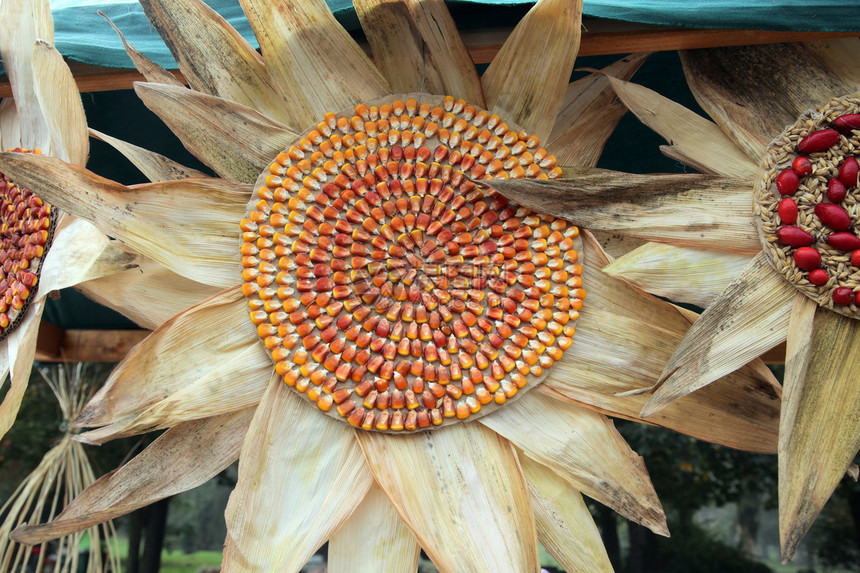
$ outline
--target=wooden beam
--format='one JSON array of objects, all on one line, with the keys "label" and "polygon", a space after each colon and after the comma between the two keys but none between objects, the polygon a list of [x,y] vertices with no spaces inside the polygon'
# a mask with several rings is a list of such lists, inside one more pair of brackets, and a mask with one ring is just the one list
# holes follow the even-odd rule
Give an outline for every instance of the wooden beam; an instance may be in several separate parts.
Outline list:
[{"label": "wooden beam", "polygon": [[131,348],[148,335],[149,331],[140,329],[120,330],[66,330],[44,321],[40,324],[35,360],[43,362],[118,362],[124,358]]},{"label": "wooden beam", "polygon": [[[846,37],[857,37],[858,33],[814,32],[795,32],[721,29],[713,30],[678,28],[628,23],[608,20],[586,20],[579,51],[580,56],[606,55],[745,45],[805,41]],[[144,80],[143,76],[133,69],[109,68],[68,61],[81,93],[114,90],[131,89],[133,82]],[[462,36],[473,60],[477,64],[490,63],[513,28],[500,28],[463,31]],[[11,88],[6,75],[0,75],[0,97],[11,97]],[[177,71],[173,72],[181,81],[183,76]],[[362,41],[361,45],[369,52],[367,44]]]}]

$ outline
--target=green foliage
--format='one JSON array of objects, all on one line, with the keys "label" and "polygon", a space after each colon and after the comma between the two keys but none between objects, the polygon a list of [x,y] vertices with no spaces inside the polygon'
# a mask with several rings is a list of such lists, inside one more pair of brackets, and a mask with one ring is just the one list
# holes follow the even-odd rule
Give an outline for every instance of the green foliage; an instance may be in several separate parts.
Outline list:
[{"label": "green foliage", "polygon": [[772,573],[771,569],[765,565],[749,558],[739,550],[715,539],[700,527],[692,525],[679,531],[675,530],[671,539],[659,538],[657,546],[660,557],[659,573],[686,573],[693,571],[700,573]]}]

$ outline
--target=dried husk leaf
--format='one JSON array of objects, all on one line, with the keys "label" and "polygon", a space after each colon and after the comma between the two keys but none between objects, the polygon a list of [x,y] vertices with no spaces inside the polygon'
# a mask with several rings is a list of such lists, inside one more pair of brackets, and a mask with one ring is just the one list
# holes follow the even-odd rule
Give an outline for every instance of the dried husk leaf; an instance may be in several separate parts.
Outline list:
[{"label": "dried husk leaf", "polygon": [[522,472],[511,444],[481,424],[456,424],[416,435],[393,436],[363,432],[357,434],[375,479],[388,496],[400,516],[412,530],[434,564],[444,573],[463,571],[494,573],[500,571],[537,571],[539,567],[535,522]]},{"label": "dried husk leaf", "polygon": [[60,53],[51,45],[43,41],[38,41],[34,47],[32,60],[35,92],[43,115],[52,138],[53,154],[66,161],[82,167],[86,164],[89,151],[89,142],[85,114],[76,83],[68,67]]},{"label": "dried husk leaf", "polygon": [[672,152],[670,156],[702,172],[721,175],[738,177],[754,181],[758,172],[757,160],[752,160],[730,139],[721,130],[718,125],[700,116],[692,111],[645,87],[610,77],[609,80],[619,97],[638,119],[663,137],[670,143]]},{"label": "dried husk leaf", "polygon": [[704,440],[744,450],[774,453],[776,449],[779,412],[779,385],[764,364],[757,362],[672,404],[651,418],[643,421],[638,414],[649,396],[638,392],[650,390],[659,377],[670,356],[687,331],[695,313],[683,312],[666,302],[648,295],[621,281],[598,271],[608,263],[586,232],[583,281],[589,293],[578,321],[574,343],[553,366],[547,379],[535,390],[555,398],[573,401],[614,416],[662,426]]},{"label": "dried husk leaf", "polygon": [[151,181],[155,182],[197,177],[207,177],[205,173],[182,165],[164,156],[115,138],[90,128],[89,132],[91,136],[106,143],[118,151],[130,161]]},{"label": "dried husk leaf", "polygon": [[857,55],[860,51],[860,38],[840,38],[807,42],[803,44],[806,49],[825,65],[828,70],[846,84],[853,86],[853,91],[860,90],[860,72],[855,64]]},{"label": "dried husk leaf", "polygon": [[172,74],[135,49],[126,39],[122,33],[109,17],[99,10],[98,14],[102,16],[111,25],[123,44],[125,50],[132,61],[135,67],[149,82],[180,86],[185,85]]},{"label": "dried husk leaf", "polygon": [[829,73],[826,67],[799,43],[786,43],[691,50],[679,52],[689,87],[699,104],[735,143],[757,162],[763,157],[770,142],[807,110],[816,108],[834,96],[851,93],[854,89]]},{"label": "dried husk leaf", "polygon": [[194,281],[178,275],[150,259],[140,256],[136,260],[137,268],[85,282],[77,285],[78,289],[91,299],[119,312],[143,328],[154,330],[170,318],[216,294],[220,289]]},{"label": "dried husk leaf", "polygon": [[20,126],[18,114],[14,101],[10,96],[0,101],[0,149],[13,149],[22,145],[21,139]]},{"label": "dried husk leaf", "polygon": [[597,573],[611,573],[613,569],[598,530],[588,509],[580,493],[572,488],[569,483],[548,468],[523,455],[519,455],[520,463],[525,477],[534,511],[539,541],[550,555],[552,555],[565,571],[591,571]]},{"label": "dried husk leaf", "polygon": [[39,299],[32,302],[24,317],[15,329],[6,338],[4,343],[0,345],[0,374],[6,379],[6,373],[10,372],[10,386],[7,390],[0,406],[0,439],[4,436],[16,419],[25,392],[27,388],[35,354],[38,331],[44,309],[44,299]]},{"label": "dried husk leaf", "polygon": [[50,10],[49,0],[34,0],[26,2],[7,1],[0,4],[0,54],[2,54],[4,69],[9,78],[21,128],[21,146],[30,149],[39,148],[45,153],[50,153],[50,133],[36,97],[32,67],[33,48],[38,38],[53,44],[53,27]]},{"label": "dried husk leaf", "polygon": [[342,527],[329,539],[327,569],[332,572],[371,573],[382,571],[386,573],[415,573],[418,567],[420,548],[414,534],[399,517],[388,499],[379,487],[373,484],[359,506]]},{"label": "dried husk leaf", "polygon": [[439,70],[424,54],[424,42],[421,32],[413,21],[409,11],[409,6],[402,0],[356,0],[354,4],[356,12],[371,48],[375,65],[388,82],[392,93],[415,93],[424,92],[438,94],[448,93]]},{"label": "dried husk leaf", "polygon": [[44,200],[72,215],[88,220],[105,233],[128,246],[131,250],[146,255],[181,275],[203,283],[224,288],[236,284],[241,272],[240,256],[236,248],[237,223],[243,216],[250,194],[250,186],[233,181],[210,178],[198,178],[145,184],[127,187],[51,157],[18,153],[1,153],[0,169],[18,183],[32,189],[39,189]]},{"label": "dried husk leaf", "polygon": [[444,0],[403,0],[408,7],[415,27],[422,36],[428,65],[434,67],[440,77],[442,92],[458,98],[462,98],[473,105],[486,108],[485,100],[479,76],[467,49],[448,10]]},{"label": "dried husk leaf", "polygon": [[255,110],[273,119],[298,128],[302,125],[291,124],[290,104],[279,97],[279,90],[262,58],[239,33],[217,13],[200,0],[143,0],[141,4],[147,16],[168,46],[185,78],[194,90],[231,101]]},{"label": "dried husk leaf", "polygon": [[560,165],[591,167],[596,165],[607,139],[628,109],[618,101],[615,93],[604,74],[629,79],[647,58],[649,54],[641,53],[628,56],[595,73],[569,84],[549,138],[546,147],[557,159]]},{"label": "dried husk leaf", "polygon": [[371,486],[372,478],[350,427],[320,414],[315,408],[274,376],[247,432],[240,459],[238,480],[225,511],[228,529],[225,546],[223,567],[225,571],[298,571],[321,545],[334,533],[357,508]]},{"label": "dried husk leaf", "polygon": [[531,458],[546,466],[563,478],[575,489],[613,509],[621,515],[646,527],[658,534],[668,536],[668,529],[662,508],[641,458],[633,452],[606,416],[569,403],[551,399],[533,391],[522,397],[514,404],[480,420],[483,424],[509,440]]},{"label": "dried husk leaf", "polygon": [[253,183],[262,170],[266,168],[281,150],[285,149],[298,135],[283,125],[250,108],[234,102],[201,93],[185,88],[161,84],[135,83],[135,90],[145,105],[161,118],[192,154],[222,177]]},{"label": "dried husk leaf", "polygon": [[289,115],[288,125],[300,131],[321,121],[325,113],[344,109],[363,101],[369,101],[390,93],[385,80],[363,51],[336,20],[323,0],[241,0],[241,4],[258,41],[272,77],[284,100],[283,111]]},{"label": "dried husk leaf", "polygon": [[640,239],[693,247],[712,248],[716,244],[730,252],[752,255],[762,250],[750,207],[750,184],[744,180],[699,174],[640,175],[597,169],[565,169],[563,179],[542,180],[516,179],[487,182],[491,187],[517,203],[537,211],[564,218],[591,230],[607,231]]},{"label": "dried husk leaf", "polygon": [[84,220],[66,217],[62,228],[57,231],[41,268],[37,296],[42,297],[53,291],[73,286],[86,281],[136,268],[137,257],[116,247],[114,242],[88,222]]},{"label": "dried husk leaf", "polygon": [[659,243],[648,243],[620,257],[603,269],[604,273],[620,278],[652,294],[667,298],[677,303],[692,304],[703,308],[709,305],[744,268],[751,261],[749,256],[715,250],[673,246]]},{"label": "dried husk leaf", "polygon": [[542,140],[548,139],[563,101],[580,43],[582,20],[582,0],[539,0],[516,26],[480,79],[488,109],[519,125]]},{"label": "dried husk leaf", "polygon": [[794,287],[773,270],[764,254],[760,252],[703,313],[690,329],[666,365],[655,392],[642,411],[642,417],[649,417],[671,402],[696,390],[734,371],[784,341],[788,333],[788,318],[795,291]]},{"label": "dried husk leaf", "polygon": [[814,302],[798,292],[792,309],[786,355],[785,388],[785,405],[780,422],[779,465],[780,536],[783,560],[788,562],[793,556],[801,540],[851,465],[860,445],[857,420],[860,415],[860,392],[857,385],[856,366],[860,360],[860,322],[819,307]]},{"label": "dried husk leaf", "polygon": [[241,445],[255,409],[249,408],[219,416],[180,424],[168,430],[129,462],[101,477],[72,501],[57,518],[46,524],[21,526],[12,533],[12,538],[20,543],[33,544],[68,535],[125,514],[164,498],[192,489],[207,481],[238,459]]},{"label": "dried husk leaf", "polygon": [[236,287],[218,294],[168,321],[131,350],[72,424],[77,427],[108,426],[78,436],[83,442],[94,443],[151,429],[169,427],[183,421],[218,415],[254,405],[260,400],[273,368],[271,360],[263,348],[247,315],[247,305],[240,289]]}]

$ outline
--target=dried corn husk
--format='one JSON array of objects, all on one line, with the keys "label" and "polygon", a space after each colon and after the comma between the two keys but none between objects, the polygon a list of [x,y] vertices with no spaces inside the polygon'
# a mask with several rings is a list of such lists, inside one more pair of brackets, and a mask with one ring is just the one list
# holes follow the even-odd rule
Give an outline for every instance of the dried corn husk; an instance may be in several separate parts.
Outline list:
[{"label": "dried corn husk", "polygon": [[157,328],[167,320],[219,292],[217,288],[190,280],[174,273],[152,260],[139,256],[136,260],[137,268],[91,280],[77,285],[76,288],[95,301],[119,312],[143,328],[152,330]]},{"label": "dried corn husk", "polygon": [[327,568],[332,571],[348,571],[352,573],[374,573],[381,571],[388,573],[415,573],[418,567],[420,548],[414,534],[398,516],[391,503],[379,487],[373,484],[359,506],[346,522],[333,536],[329,541]]},{"label": "dried corn husk", "polygon": [[193,91],[185,88],[161,84],[135,83],[135,90],[145,105],[163,120],[170,129],[178,135],[183,144],[192,154],[222,177],[251,183],[255,181],[260,172],[268,166],[277,154],[295,140],[297,134],[281,124],[250,108],[227,100]]},{"label": "dried corn husk", "polygon": [[750,261],[749,256],[708,249],[681,247],[658,243],[648,243],[620,257],[603,269],[604,273],[620,278],[643,290],[679,303],[692,304],[704,308],[710,304]]},{"label": "dried corn husk", "polygon": [[19,118],[18,114],[13,98],[5,98],[0,101],[0,149],[11,149],[22,145],[21,138]]},{"label": "dried corn husk", "polygon": [[285,385],[273,377],[251,423],[242,447],[237,484],[229,500],[225,514],[228,527],[223,566],[224,570],[298,571],[315,551],[344,523],[365,497],[372,483],[372,477],[356,443],[354,431],[346,425],[317,414],[314,407]]},{"label": "dried corn husk", "polygon": [[6,374],[10,372],[10,385],[0,406],[0,439],[4,436],[16,419],[25,392],[28,386],[32,364],[34,359],[39,326],[44,309],[44,298],[33,301],[24,317],[15,329],[6,338],[7,344],[0,346],[0,380],[5,380]]},{"label": "dried corn husk", "polygon": [[757,45],[682,51],[681,60],[689,86],[699,104],[735,143],[756,161],[764,156],[767,146],[788,125],[793,124],[802,113],[830,99],[835,94],[852,93],[853,88],[829,74],[827,68],[801,45],[802,44],[780,44]]},{"label": "dried corn husk", "polygon": [[610,77],[610,82],[621,100],[642,122],[669,141],[672,152],[666,154],[702,172],[742,178],[751,181],[747,189],[751,189],[758,172],[757,162],[752,160],[725,135],[717,125],[684,107],[645,87]]},{"label": "dried corn husk", "polygon": [[442,571],[460,571],[465,563],[469,563],[471,571],[492,573],[500,571],[536,571],[539,567],[535,522],[522,472],[511,444],[481,424],[456,424],[431,432],[409,435],[393,436],[363,432],[357,436],[376,480],[391,500],[400,517],[408,524],[433,562]]},{"label": "dried corn husk", "polygon": [[628,56],[597,72],[569,84],[550,136],[545,146],[557,159],[559,164],[583,167],[591,167],[595,166],[607,139],[627,110],[617,99],[616,95],[605,75],[611,75],[627,79],[638,69],[648,56],[645,52]]},{"label": "dried corn husk", "polygon": [[860,51],[860,38],[840,38],[807,42],[802,45],[825,66],[828,70],[847,84],[853,86],[853,91],[860,91],[860,73],[855,64],[857,55]]},{"label": "dried corn husk", "polygon": [[511,441],[529,457],[546,466],[563,478],[575,489],[613,509],[622,516],[641,524],[661,535],[669,535],[663,511],[641,458],[633,452],[606,416],[569,403],[553,400],[538,393],[529,393],[510,406],[480,420],[485,425]]},{"label": "dried corn husk", "polygon": [[35,90],[32,68],[33,48],[38,39],[53,44],[53,27],[50,10],[49,0],[33,0],[29,2],[6,1],[0,4],[0,53],[2,53],[4,69],[9,78],[21,128],[20,133],[22,138],[18,145],[29,149],[40,148],[43,153],[51,154],[50,132],[39,105]]},{"label": "dried corn husk", "polygon": [[89,150],[89,141],[87,133],[86,119],[77,86],[71,72],[58,51],[51,45],[43,41],[38,41],[33,48],[32,69],[35,92],[51,136],[53,154],[66,161],[82,167],[86,164]]},{"label": "dried corn husk", "polygon": [[598,271],[608,262],[586,232],[583,283],[589,293],[579,319],[573,345],[552,368],[548,377],[536,390],[552,397],[577,402],[610,415],[658,425],[705,440],[740,449],[763,452],[776,452],[779,411],[779,385],[764,365],[758,361],[671,405],[647,420],[642,420],[638,414],[649,397],[645,392],[653,387],[670,356],[689,328],[695,314],[683,311]]},{"label": "dried corn husk", "polygon": [[89,220],[107,234],[185,277],[215,286],[227,287],[235,284],[242,271],[235,244],[237,233],[236,222],[242,219],[251,188],[233,181],[214,179],[191,179],[146,184],[127,187],[50,157],[16,153],[2,153],[0,157],[0,169],[22,185],[39,189],[42,198],[69,213]]},{"label": "dried corn husk", "polygon": [[240,447],[253,415],[253,409],[246,409],[219,416],[180,424],[166,431],[143,451],[121,467],[101,477],[74,498],[56,518],[42,525],[25,525],[17,528],[11,535],[19,543],[35,544],[77,532],[130,512],[159,500],[191,489],[209,480],[238,459]]},{"label": "dried corn husk", "polygon": [[122,42],[126,52],[132,61],[136,69],[145,77],[148,82],[158,83],[179,86],[185,86],[175,76],[136,50],[126,39],[122,33],[109,17],[99,10],[98,14],[102,16],[113,28]]},{"label": "dried corn husk", "polygon": [[799,543],[851,465],[860,445],[857,420],[860,415],[860,392],[857,385],[856,366],[860,360],[860,322],[818,307],[816,302],[796,292],[790,321],[786,357],[785,402],[780,423],[779,465],[780,537],[784,562],[792,559]]},{"label": "dried corn husk", "polygon": [[548,138],[563,101],[580,43],[582,12],[582,0],[539,0],[517,25],[480,79],[488,109],[519,125],[527,131],[543,140]]},{"label": "dried corn husk", "polygon": [[325,113],[339,110],[386,95],[389,91],[384,79],[365,54],[336,20],[323,0],[298,0],[290,2],[272,2],[268,0],[241,0],[241,4],[255,34],[277,90],[283,94],[282,108],[290,116],[287,125],[300,131],[321,121]]},{"label": "dried corn husk", "polygon": [[[68,217],[64,219],[62,228],[44,260],[40,273],[37,296],[42,297],[47,296],[50,292],[77,285],[82,282],[137,268],[138,257],[117,248],[114,242],[88,222],[84,220]],[[81,245],[87,245],[82,250]]]},{"label": "dried corn husk", "polygon": [[734,371],[784,341],[787,335],[789,310],[794,299],[795,289],[773,270],[763,253],[759,253],[693,325],[666,365],[655,392],[642,411],[642,417],[651,416],[669,403],[698,389]]},{"label": "dried corn husk", "polygon": [[259,402],[273,368],[269,357],[257,340],[255,330],[247,316],[247,305],[239,287],[223,292],[175,317],[156,330],[128,354],[74,422],[75,427],[107,426],[80,435],[78,439],[91,443],[101,443],[110,439],[152,429],[169,427],[180,422],[228,413],[233,410],[249,407]]},{"label": "dried corn husk", "polygon": [[526,481],[534,510],[539,541],[547,551],[567,571],[588,571],[604,573],[611,573],[613,570],[598,530],[581,494],[572,488],[569,483],[547,468],[524,455],[520,455],[519,459]]},{"label": "dried corn husk", "polygon": [[[43,544],[38,554],[32,554],[29,547],[22,546],[10,540],[10,532],[30,520],[46,518],[53,519],[59,507],[63,507],[95,480],[93,469],[82,445],[73,441],[70,433],[66,432],[59,441],[42,459],[39,465],[22,483],[0,510],[5,519],[0,527],[0,568],[5,571],[41,570],[48,548]],[[98,572],[111,568],[115,570],[119,567],[116,533],[111,522],[100,525],[92,524],[79,528],[76,534],[61,539],[56,547],[56,560],[52,570]],[[79,364],[72,368],[60,367],[55,374],[42,374],[58,401],[65,421],[77,414],[93,388],[84,377],[84,365]],[[90,546],[86,559],[87,566],[79,569],[80,546],[86,530]],[[102,553],[104,540],[106,553]]]},{"label": "dried corn husk", "polygon": [[108,144],[121,153],[139,169],[152,182],[198,177],[206,177],[206,174],[191,168],[186,167],[164,156],[115,138],[114,138],[91,128],[88,131],[91,136]]},{"label": "dried corn husk", "polygon": [[289,125],[292,118],[288,106],[278,97],[279,91],[260,55],[222,17],[200,0],[143,0],[141,4],[149,20],[155,27],[171,51],[183,75],[194,90],[238,103]]},{"label": "dried corn husk", "polygon": [[420,31],[424,44],[424,52],[428,65],[432,65],[440,76],[442,93],[464,99],[475,106],[486,107],[485,99],[481,87],[481,81],[470,56],[451,16],[443,0],[403,0],[409,9],[409,13],[416,29]]},{"label": "dried corn husk", "polygon": [[[761,245],[753,222],[748,183],[741,179],[695,174],[641,175],[594,169],[567,169],[563,179],[544,180],[513,179],[489,182],[492,187],[513,201],[537,211],[561,217],[592,230],[608,231],[641,239],[694,247],[711,248],[716,244],[732,252],[751,255],[761,251]],[[683,219],[677,214],[682,207],[687,214]]]}]

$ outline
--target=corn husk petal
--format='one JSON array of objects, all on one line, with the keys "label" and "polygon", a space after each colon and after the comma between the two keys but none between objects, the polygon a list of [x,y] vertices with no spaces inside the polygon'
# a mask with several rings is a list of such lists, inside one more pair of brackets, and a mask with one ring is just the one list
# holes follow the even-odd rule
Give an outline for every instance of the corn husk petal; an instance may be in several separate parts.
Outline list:
[{"label": "corn husk petal", "polygon": [[298,572],[314,552],[334,533],[357,508],[372,484],[372,478],[350,427],[320,414],[315,408],[274,376],[247,432],[240,459],[238,480],[225,511],[228,530],[224,553],[223,571],[259,571]]},{"label": "corn husk petal", "polygon": [[153,330],[162,325],[165,321],[212,296],[219,292],[218,288],[196,282],[178,275],[159,264],[139,255],[135,260],[136,268],[78,284],[76,288],[93,300],[122,314],[143,328]]},{"label": "corn husk petal", "polygon": [[120,39],[127,54],[135,67],[146,79],[149,82],[180,86],[185,85],[172,74],[135,49],[126,39],[120,30],[109,17],[99,10],[98,14],[102,16],[113,28]]},{"label": "corn husk petal", "polygon": [[569,84],[562,105],[545,146],[549,152],[556,156],[559,164],[583,167],[592,167],[596,165],[607,139],[627,110],[617,98],[605,75],[611,75],[627,79],[638,69],[648,56],[645,52],[628,56],[597,72]]},{"label": "corn husk petal", "polygon": [[12,535],[17,542],[32,544],[67,535],[130,512],[159,500],[194,488],[215,476],[238,458],[242,441],[253,415],[253,409],[245,409],[215,417],[183,423],[169,429],[143,451],[121,467],[101,477],[72,501],[55,520],[43,525],[26,525],[15,530]]},{"label": "corn husk petal", "polygon": [[639,120],[666,139],[670,144],[672,151],[671,156],[702,172],[721,175],[739,177],[754,180],[758,172],[757,162],[751,159],[711,121],[649,89],[639,85],[610,77],[610,81],[618,96]]},{"label": "corn husk petal", "polygon": [[194,90],[231,101],[255,110],[275,120],[288,123],[291,118],[284,101],[280,99],[278,90],[266,65],[256,50],[217,13],[200,0],[145,0],[141,3],[146,14],[168,46],[185,78]]},{"label": "corn husk petal", "polygon": [[613,509],[620,514],[662,535],[669,535],[665,517],[641,458],[633,452],[606,416],[568,403],[550,399],[538,393],[529,393],[510,406],[481,419],[481,423],[508,439],[531,458],[547,466],[569,482],[575,489]]},{"label": "corn husk petal", "polygon": [[50,142],[50,132],[43,116],[36,96],[32,68],[33,47],[38,39],[53,43],[53,27],[50,10],[49,0],[35,0],[27,2],[6,1],[0,4],[0,50],[2,54],[4,69],[9,78],[13,95],[18,112],[21,129],[21,146],[30,149],[39,148],[45,153],[51,153]]},{"label": "corn husk petal", "polygon": [[241,0],[241,4],[254,32],[275,84],[283,95],[285,112],[289,115],[288,125],[301,131],[321,121],[325,113],[338,111],[388,94],[389,89],[384,79],[362,50],[336,20],[323,0]]},{"label": "corn husk petal", "polygon": [[183,421],[213,416],[254,405],[260,400],[272,370],[272,364],[247,317],[247,305],[239,287],[223,292],[177,316],[163,325],[130,351],[74,422],[77,427],[108,426],[79,436],[82,441],[100,443],[109,439],[155,428],[169,427]]},{"label": "corn husk petal", "polygon": [[852,86],[854,91],[860,90],[860,72],[855,64],[857,52],[860,52],[860,38],[839,38],[806,42],[803,46],[820,61],[821,61],[830,73],[836,76],[845,83]]},{"label": "corn husk petal", "polygon": [[396,513],[391,503],[379,487],[373,484],[356,510],[329,541],[327,568],[331,573],[374,573],[381,571],[388,573],[415,573],[418,567],[420,548],[414,535]]},{"label": "corn husk petal", "polygon": [[736,370],[785,340],[788,332],[788,318],[795,289],[773,270],[763,253],[759,253],[744,270],[719,296],[694,324],[666,364],[657,389],[642,412],[643,417],[650,416],[671,402],[696,390]]},{"label": "corn husk petal", "polygon": [[694,174],[640,175],[597,169],[573,169],[565,170],[563,179],[540,180],[514,179],[490,182],[492,187],[513,201],[537,211],[561,217],[592,230],[606,231],[641,239],[687,246],[711,248],[716,244],[730,252],[753,255],[762,249],[753,221],[750,205],[750,186],[746,180]]},{"label": "corn husk petal", "polygon": [[35,93],[51,136],[53,154],[66,161],[82,167],[86,164],[89,151],[89,142],[85,114],[76,83],[61,54],[51,45],[43,41],[39,41],[34,45],[32,60]]},{"label": "corn husk petal", "polygon": [[442,573],[450,573],[467,570],[477,572],[518,571],[537,571],[539,567],[535,522],[523,476],[514,451],[509,442],[480,424],[458,424],[441,429],[416,435],[393,436],[363,432],[358,434],[359,441],[376,480],[388,496],[400,516],[413,531],[430,558]]},{"label": "corn husk petal", "polygon": [[181,87],[159,84],[135,83],[135,91],[147,107],[159,116],[190,152],[222,177],[250,183],[254,182],[261,171],[271,163],[278,153],[296,138],[296,132],[248,107],[234,102]]},{"label": "corn husk petal", "polygon": [[35,353],[39,326],[44,309],[44,299],[33,300],[25,316],[18,325],[6,338],[3,344],[0,344],[0,372],[5,380],[7,372],[10,373],[10,384],[0,405],[0,439],[4,436],[16,419],[22,400],[27,388]]},{"label": "corn husk petal", "polygon": [[704,308],[710,304],[750,261],[749,256],[715,250],[674,246],[666,244],[649,242],[617,259],[603,269],[604,273],[624,280],[652,294],[667,298],[677,303],[691,304]]},{"label": "corn husk petal", "polygon": [[481,78],[484,95],[489,109],[543,140],[548,138],[563,101],[579,46],[582,22],[582,0],[539,0],[516,26]]},{"label": "corn husk petal", "polygon": [[110,136],[90,128],[88,133],[95,138],[106,143],[118,151],[130,161],[151,181],[155,182],[197,177],[206,177],[205,173],[184,166],[164,156]]},{"label": "corn husk petal", "polygon": [[793,124],[800,115],[809,109],[818,107],[836,95],[852,93],[852,87],[830,74],[826,67],[799,43],[783,43],[681,51],[681,59],[688,85],[699,104],[735,143],[757,162],[764,156],[767,146],[789,125]]},{"label": "corn husk petal", "polygon": [[570,483],[548,468],[522,454],[519,458],[534,509],[539,542],[553,556],[565,571],[589,571],[604,573],[611,573],[613,570],[598,530],[581,494],[571,487]]},{"label": "corn husk petal", "polygon": [[[608,263],[586,232],[583,281],[588,294],[579,319],[573,344],[553,366],[547,379],[535,390],[560,399],[577,402],[611,415],[642,422],[639,414],[648,397],[644,392],[653,387],[672,353],[687,331],[695,313],[683,312],[670,304],[641,292],[622,281],[601,273],[599,269]],[[776,452],[779,412],[779,385],[763,364],[755,363],[671,405],[645,421],[708,441],[751,451]]]},{"label": "corn husk petal", "polygon": [[222,288],[236,284],[241,272],[241,265],[236,247],[237,223],[242,218],[250,193],[250,187],[232,181],[216,179],[191,179],[146,184],[126,187],[51,157],[17,153],[2,153],[0,157],[0,169],[23,186],[39,189],[43,199],[68,213],[86,219],[136,252],[146,255],[187,278]]},{"label": "corn husk petal", "polygon": [[18,113],[13,98],[8,97],[0,100],[0,149],[11,149],[22,146],[20,126]]},{"label": "corn husk petal", "polygon": [[820,307],[802,294],[796,293],[791,316],[786,355],[785,402],[780,424],[779,467],[780,536],[783,560],[788,561],[793,557],[801,540],[845,474],[849,471],[860,444],[857,420],[860,415],[860,391],[857,386],[856,365],[860,359],[860,322]]}]

